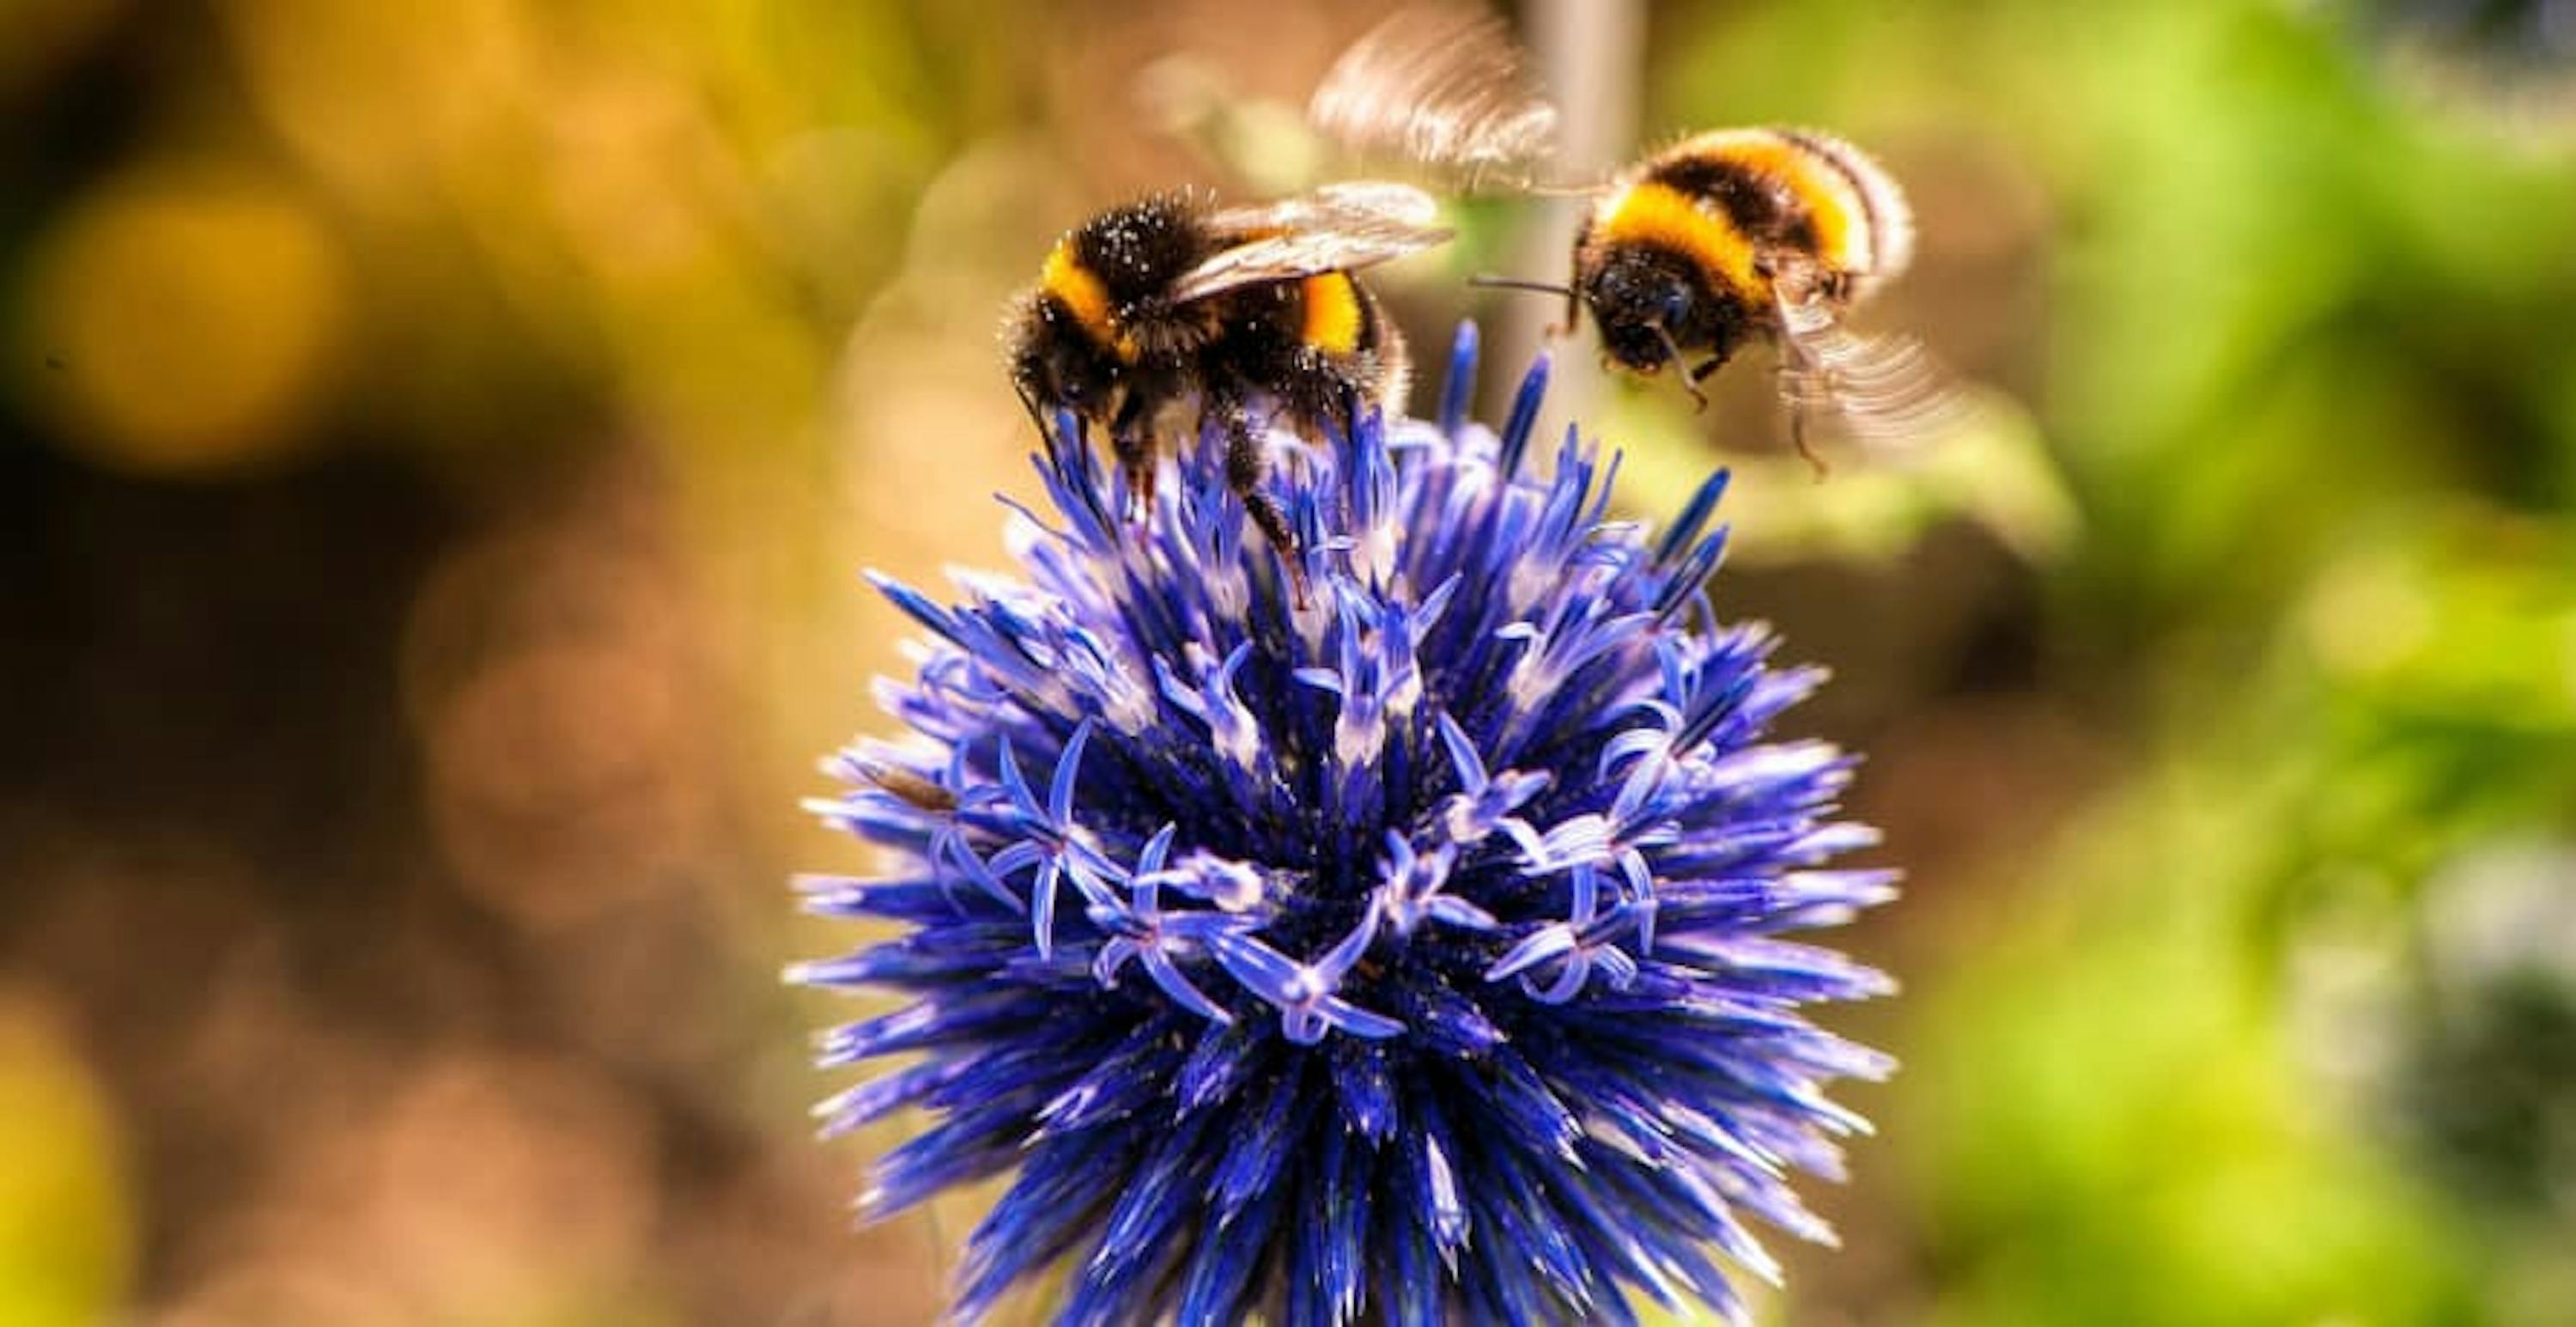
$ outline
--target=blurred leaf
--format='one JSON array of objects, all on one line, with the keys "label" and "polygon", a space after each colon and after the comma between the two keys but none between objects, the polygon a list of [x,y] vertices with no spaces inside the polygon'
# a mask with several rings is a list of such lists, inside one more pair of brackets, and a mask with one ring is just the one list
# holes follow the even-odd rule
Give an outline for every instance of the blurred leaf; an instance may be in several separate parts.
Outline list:
[{"label": "blurred leaf", "polygon": [[2463,1277],[2464,1252],[2301,1076],[2282,1045],[2268,990],[2240,940],[2249,866],[2263,857],[2261,820],[2232,808],[2223,776],[2143,792],[2084,824],[2029,882],[2010,935],[1987,932],[1973,959],[1946,980],[1913,995],[1925,1025],[1898,1086],[1913,1130],[1894,1141],[1917,1158],[1943,1291],[1934,1322],[2262,1324],[2337,1320],[2411,1323],[2466,1320],[2475,1299]]},{"label": "blurred leaf", "polygon": [[1968,520],[2032,563],[2049,562],[2067,552],[2081,525],[2074,501],[2027,412],[1998,392],[1975,388],[1961,424],[1900,451],[1876,453],[1842,442],[1821,428],[1821,450],[1831,469],[1821,477],[1795,454],[1722,452],[1711,444],[1706,421],[1650,383],[1608,397],[1596,432],[1623,453],[1629,493],[1657,496],[1691,493],[1711,469],[1723,464],[1736,472],[1739,498],[1725,512],[1735,525],[1730,553],[1757,564],[1832,559],[1880,563],[1900,555],[1945,521]]}]

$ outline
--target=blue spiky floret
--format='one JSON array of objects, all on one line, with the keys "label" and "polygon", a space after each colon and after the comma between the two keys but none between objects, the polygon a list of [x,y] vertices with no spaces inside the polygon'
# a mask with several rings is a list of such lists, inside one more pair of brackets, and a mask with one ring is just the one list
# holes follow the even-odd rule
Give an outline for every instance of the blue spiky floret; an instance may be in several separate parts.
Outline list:
[{"label": "blue spiky floret", "polygon": [[881,688],[910,742],[862,742],[830,762],[848,790],[815,806],[825,819],[891,851],[887,875],[804,881],[811,911],[897,923],[895,938],[791,971],[809,984],[894,991],[909,1003],[826,1036],[823,1063],[913,1057],[817,1108],[835,1133],[918,1107],[928,1126],[877,1161],[861,1209],[879,1219],[959,1184],[1017,1171],[964,1249],[956,1313],[978,1319],[1015,1286],[1062,1268],[1060,1322],[1232,1323],[1256,1312],[1282,1323],[1631,1322],[1630,1290],[1742,1312],[1714,1251],[1768,1280],[1777,1270],[1738,1218],[1826,1239],[1785,1178],[1840,1173],[1834,1138],[1866,1126],[1820,1093],[1826,1079],[1886,1074],[1888,1059],[1814,1028],[1798,1007],[1887,991],[1879,973],[1780,934],[1834,923],[1891,896],[1893,872],[1823,868],[1874,833],[1833,816],[1852,761],[1825,743],[1765,741],[1769,721],[1821,681],[1819,670],[1771,667],[1765,627],[1718,624],[1702,589],[1725,544],[1707,525],[1726,479],[1714,474],[1660,540],[1606,518],[1611,476],[1570,429],[1550,480],[1523,469],[1547,365],[1532,368],[1499,437],[1462,419],[1477,356],[1473,326],[1461,329],[1437,423],[1364,421],[1350,445],[1315,450],[1271,479],[1305,540],[1317,596],[1302,610],[1206,455],[1185,457],[1140,529],[1119,517],[1119,486],[1064,419],[1037,465],[1056,514],[1015,523],[1026,582],[967,577],[954,607],[879,578],[879,587],[933,635],[914,679]]}]

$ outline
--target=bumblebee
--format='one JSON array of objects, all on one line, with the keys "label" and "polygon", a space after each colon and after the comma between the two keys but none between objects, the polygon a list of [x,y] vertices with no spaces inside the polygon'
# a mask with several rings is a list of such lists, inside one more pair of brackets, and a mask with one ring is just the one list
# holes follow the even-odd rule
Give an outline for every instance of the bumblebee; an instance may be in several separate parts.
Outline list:
[{"label": "bumblebee", "polygon": [[1836,137],[1807,130],[1744,127],[1696,134],[1620,172],[1605,184],[1562,190],[1532,184],[1533,165],[1551,149],[1554,117],[1502,23],[1478,11],[1432,6],[1400,10],[1350,49],[1325,77],[1309,119],[1345,144],[1383,149],[1472,182],[1500,176],[1532,190],[1590,195],[1593,205],[1574,242],[1566,285],[1486,278],[1480,284],[1539,290],[1567,299],[1566,332],[1589,311],[1609,363],[1643,375],[1674,365],[1696,402],[1707,403],[1697,385],[1758,336],[1780,346],[1780,382],[1798,451],[1822,469],[1804,434],[1810,411],[1830,411],[1861,442],[1898,441],[1927,434],[1956,400],[1930,358],[1909,338],[1860,334],[1846,327],[1843,316],[1905,270],[1914,247],[1911,214],[1898,184],[1872,158]]},{"label": "bumblebee", "polygon": [[1610,362],[1644,375],[1673,365],[1696,400],[1706,403],[1697,386],[1757,334],[1779,344],[1781,385],[1791,407],[1792,437],[1802,455],[1823,468],[1804,436],[1807,411],[1829,407],[1864,439],[1921,430],[1947,402],[1943,379],[1914,341],[1861,335],[1846,329],[1841,316],[1905,271],[1914,247],[1911,214],[1901,189],[1873,159],[1838,138],[1804,129],[1746,128],[1699,133],[1633,166],[1600,192],[1574,243],[1567,323],[1588,309]]},{"label": "bumblebee", "polygon": [[1060,410],[1106,432],[1132,508],[1151,503],[1160,442],[1186,421],[1196,437],[1213,428],[1224,436],[1226,479],[1257,527],[1282,556],[1301,607],[1308,597],[1302,558],[1286,516],[1261,486],[1267,467],[1253,412],[1263,404],[1300,435],[1314,440],[1337,428],[1345,437],[1368,408],[1401,411],[1409,376],[1401,335],[1355,272],[1444,241],[1450,233],[1430,224],[1437,207],[1427,194],[1399,184],[1354,181],[1271,204],[1227,208],[1192,192],[1157,194],[1094,216],[1055,242],[1034,285],[1014,303],[1006,331],[1010,376],[1041,427]]}]

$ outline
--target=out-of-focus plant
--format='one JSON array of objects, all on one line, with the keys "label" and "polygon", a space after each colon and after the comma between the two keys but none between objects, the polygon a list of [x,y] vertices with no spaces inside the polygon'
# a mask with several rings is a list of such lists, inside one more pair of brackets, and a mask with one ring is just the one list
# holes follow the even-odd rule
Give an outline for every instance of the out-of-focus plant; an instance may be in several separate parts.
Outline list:
[{"label": "out-of-focus plant", "polygon": [[2467,855],[2428,881],[2423,893],[2420,986],[2396,1021],[2392,1058],[2380,1067],[2383,1103],[2416,1152],[2472,1208],[2504,1228],[2523,1227],[2565,1249],[2576,1234],[2576,853],[2561,842],[2499,843]]},{"label": "out-of-focus plant", "polygon": [[[2576,822],[2576,629],[2569,592],[2576,483],[2576,267],[2566,262],[2562,218],[2576,213],[2568,121],[2501,121],[2400,76],[2335,8],[2222,0],[2197,6],[1756,6],[1705,19],[1664,88],[1686,121],[1780,118],[1990,143],[2034,172],[2051,212],[2042,370],[2028,396],[2067,476],[2082,532],[2050,576],[2037,685],[2092,703],[2116,697],[2131,774],[2049,838],[2052,850],[1992,861],[1941,914],[1943,965],[1891,1092],[1929,1131],[1898,1144],[1914,1158],[1930,1316],[1956,1322],[2548,1321],[2549,1293],[2490,1254],[2455,1182],[2421,1142],[2511,1134],[2461,1103],[2521,1101],[2558,1054],[2546,1017],[2511,1038],[2473,1038],[2432,977],[2392,979],[2376,1003],[2324,998],[2337,965],[2414,974],[2436,953],[2420,891],[2486,842],[2564,841]],[[1988,209],[1935,192],[1923,210],[1929,254]]]}]

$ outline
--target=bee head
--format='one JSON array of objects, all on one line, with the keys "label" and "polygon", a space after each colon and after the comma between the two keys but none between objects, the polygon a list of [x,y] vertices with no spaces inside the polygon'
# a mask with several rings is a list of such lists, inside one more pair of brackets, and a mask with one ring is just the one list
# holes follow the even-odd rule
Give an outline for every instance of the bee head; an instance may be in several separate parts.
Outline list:
[{"label": "bee head", "polygon": [[1067,408],[1086,421],[1107,424],[1116,415],[1126,395],[1128,369],[1116,354],[1102,346],[1059,299],[1042,292],[1028,301],[1016,331],[1011,356],[1011,371],[1016,387],[1045,412]]},{"label": "bee head", "polygon": [[1704,351],[1721,362],[1731,355],[1744,334],[1744,322],[1736,304],[1710,292],[1695,265],[1684,257],[1642,244],[1608,246],[1579,274],[1578,291],[1598,326],[1606,354],[1623,367],[1637,373],[1654,373],[1683,351]]}]

